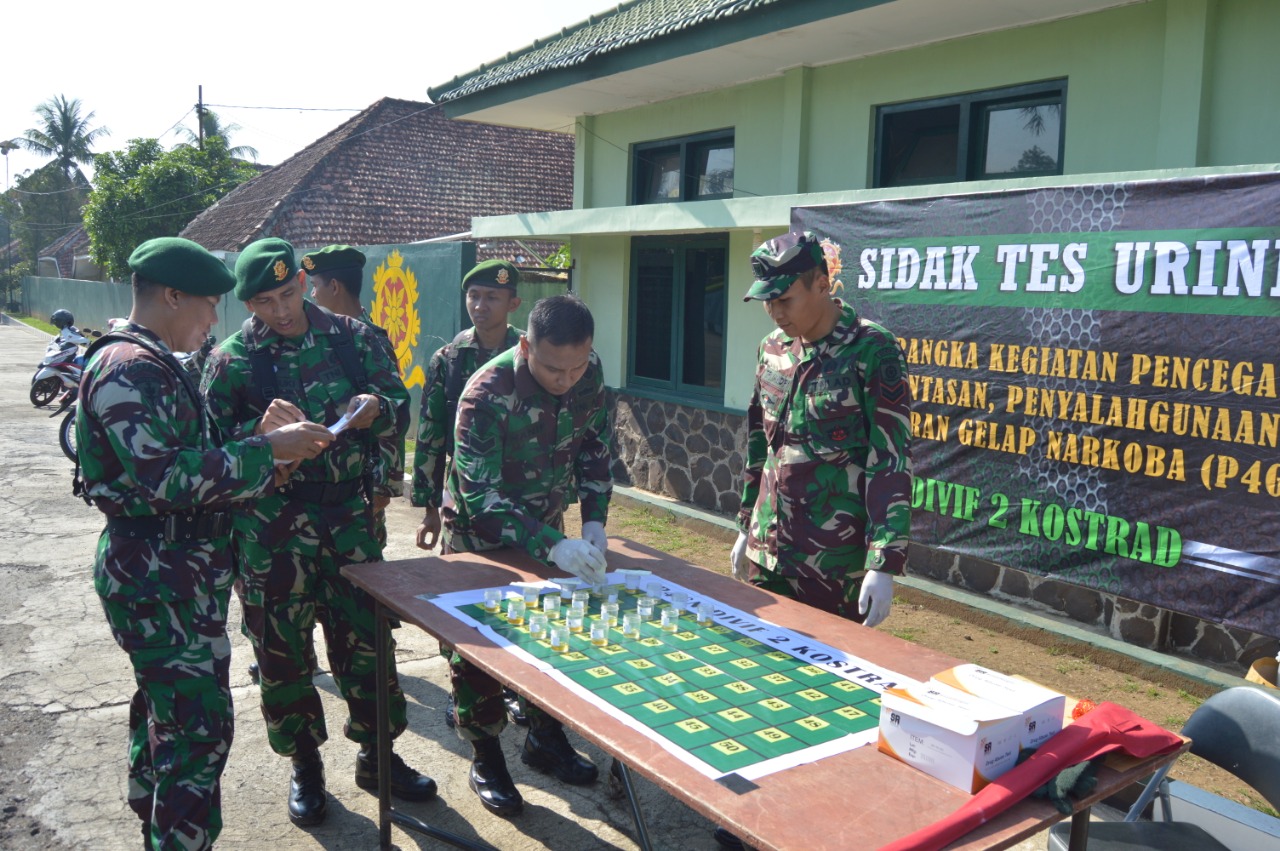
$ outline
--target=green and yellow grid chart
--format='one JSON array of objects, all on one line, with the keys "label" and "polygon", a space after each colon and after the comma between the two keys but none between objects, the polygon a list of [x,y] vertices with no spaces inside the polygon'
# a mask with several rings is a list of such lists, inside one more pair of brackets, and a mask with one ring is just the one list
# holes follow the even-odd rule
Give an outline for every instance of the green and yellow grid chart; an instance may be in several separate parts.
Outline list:
[{"label": "green and yellow grid chart", "polygon": [[[906,679],[898,674],[665,581],[660,583],[659,608],[683,594],[688,598],[674,631],[663,630],[656,615],[641,624],[638,637],[623,636],[621,615],[634,610],[642,592],[611,584],[608,590],[617,592],[620,614],[601,647],[592,643],[588,630],[569,634],[567,648],[553,649],[549,630],[538,640],[531,636],[528,616],[517,626],[507,619],[506,599],[520,597],[522,588],[501,588],[503,603],[487,611],[484,589],[425,598],[610,714],[652,738],[678,758],[713,779],[732,773],[751,779],[876,741],[882,690]],[[598,621],[603,596],[593,593],[587,607],[586,622]],[[696,613],[701,602],[710,602],[710,619],[699,624]],[[568,605],[548,625],[565,626]],[[560,591],[555,583],[541,583],[540,593]],[[528,613],[538,612],[541,600]]]}]

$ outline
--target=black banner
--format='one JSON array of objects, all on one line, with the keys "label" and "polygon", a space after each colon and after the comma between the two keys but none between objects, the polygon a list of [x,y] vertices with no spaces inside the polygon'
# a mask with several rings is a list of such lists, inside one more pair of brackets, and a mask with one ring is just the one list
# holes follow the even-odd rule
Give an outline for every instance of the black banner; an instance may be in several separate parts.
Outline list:
[{"label": "black banner", "polygon": [[899,337],[911,370],[915,470],[913,540],[1274,637],[1280,636],[1280,268],[1280,174],[1252,174],[924,198],[793,209],[793,226],[824,237],[838,294]]}]

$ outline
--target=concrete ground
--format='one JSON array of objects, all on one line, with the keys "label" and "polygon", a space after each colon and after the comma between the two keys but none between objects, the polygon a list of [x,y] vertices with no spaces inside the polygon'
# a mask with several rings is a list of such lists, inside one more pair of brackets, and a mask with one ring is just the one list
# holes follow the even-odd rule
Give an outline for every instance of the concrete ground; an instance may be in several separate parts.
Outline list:
[{"label": "concrete ground", "polygon": [[[49,337],[25,326],[0,324],[0,595],[0,829],[0,848],[134,849],[139,846],[139,822],[125,804],[127,704],[135,686],[127,658],[112,641],[93,590],[91,566],[103,516],[71,494],[71,465],[57,448],[58,421],[29,403],[30,377]],[[402,805],[404,811],[436,826],[505,849],[633,849],[635,828],[625,801],[611,798],[605,781],[588,788],[568,787],[528,769],[518,761],[524,732],[512,727],[503,736],[509,767],[527,802],[523,816],[508,821],[485,812],[466,783],[470,749],[445,727],[441,711],[447,692],[447,670],[434,641],[414,628],[397,630],[399,673],[409,701],[409,729],[395,745],[410,764],[436,778],[441,789],[438,801]],[[225,827],[218,844],[220,848],[333,849],[377,848],[377,797],[355,787],[352,772],[356,746],[340,735],[345,710],[327,673],[318,676],[332,736],[323,749],[330,796],[328,819],[316,829],[298,829],[289,822],[285,806],[290,763],[268,749],[256,691],[245,670],[253,654],[239,631],[239,608],[233,603],[231,631],[233,648],[232,683],[236,705],[236,734],[223,782]],[[641,779],[638,789],[655,849],[714,849],[711,822]],[[397,499],[389,511],[389,561],[421,555],[412,542],[420,511]],[[442,847],[435,841],[393,828],[393,844],[400,848]],[[593,747],[578,743],[605,773],[609,759]],[[1017,846],[1024,851],[1046,848],[1042,835]],[[804,848],[807,825],[797,824],[795,848]]]}]

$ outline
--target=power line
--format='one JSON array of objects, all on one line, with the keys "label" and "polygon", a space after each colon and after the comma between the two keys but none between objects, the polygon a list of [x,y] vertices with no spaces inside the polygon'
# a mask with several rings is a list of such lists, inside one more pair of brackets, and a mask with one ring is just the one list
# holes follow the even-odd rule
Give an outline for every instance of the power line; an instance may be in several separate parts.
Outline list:
[{"label": "power line", "polygon": [[334,112],[358,112],[363,111],[360,109],[344,108],[316,108],[273,106],[256,106],[234,105],[212,104],[205,104],[205,108],[240,109],[275,110],[292,111],[311,111]]}]

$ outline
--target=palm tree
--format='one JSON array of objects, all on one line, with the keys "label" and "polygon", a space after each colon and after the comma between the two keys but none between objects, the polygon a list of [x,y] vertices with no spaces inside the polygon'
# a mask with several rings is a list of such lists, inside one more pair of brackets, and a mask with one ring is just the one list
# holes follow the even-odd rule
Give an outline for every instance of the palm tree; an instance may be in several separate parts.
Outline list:
[{"label": "palm tree", "polygon": [[87,181],[79,166],[90,164],[94,156],[93,145],[99,138],[111,134],[105,127],[90,128],[96,113],[92,111],[82,114],[83,105],[79,99],[69,99],[64,95],[59,95],[38,105],[33,112],[41,119],[42,126],[26,130],[19,142],[26,150],[54,158],[56,166],[69,181],[87,186]]},{"label": "palm tree", "polygon": [[[231,147],[229,143],[231,135],[242,129],[240,125],[233,123],[223,124],[216,113],[206,108],[201,111],[199,122],[204,138],[219,136],[228,144],[227,152],[231,157],[239,159],[251,159],[256,162],[259,154],[256,148],[245,145]],[[187,144],[195,144],[199,142],[200,136],[185,126],[179,126],[174,132],[183,137]]]}]

